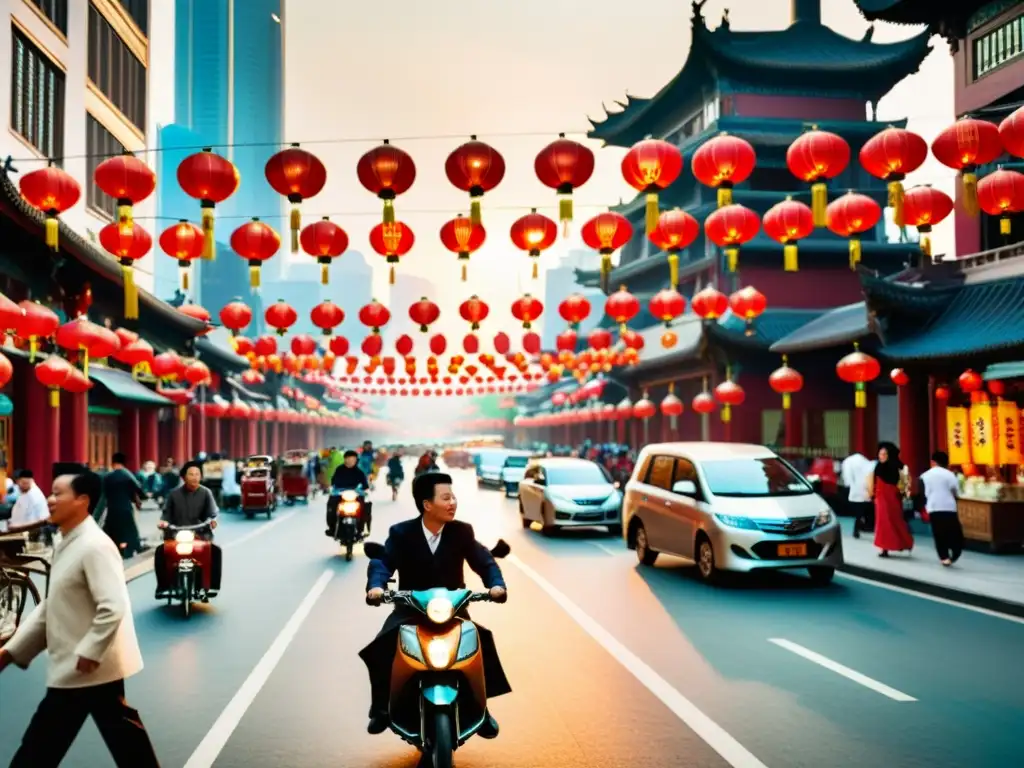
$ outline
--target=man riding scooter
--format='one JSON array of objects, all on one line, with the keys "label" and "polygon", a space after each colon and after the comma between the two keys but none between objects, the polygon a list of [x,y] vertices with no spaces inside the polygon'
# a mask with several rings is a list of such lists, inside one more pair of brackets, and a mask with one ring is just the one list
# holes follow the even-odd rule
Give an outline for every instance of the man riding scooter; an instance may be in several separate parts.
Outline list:
[{"label": "man riding scooter", "polygon": [[358,466],[367,478],[368,486],[372,491],[376,478],[377,468],[375,463],[376,455],[371,441],[367,440],[363,442],[361,451],[358,455]]},{"label": "man riding scooter", "polygon": [[[337,519],[337,510],[341,492],[346,490],[365,491],[370,488],[368,478],[361,468],[357,466],[358,454],[353,450],[347,450],[344,455],[344,462],[334,471],[331,481],[331,491],[328,499],[326,513],[326,536],[334,537]],[[361,528],[364,535],[368,535],[371,529],[372,517],[372,503],[364,498],[362,502],[361,517]]]},{"label": "man riding scooter", "polygon": [[388,460],[388,484],[392,489],[392,496],[393,500],[397,500],[399,489],[404,478],[404,469],[402,463],[402,454],[401,449],[396,448],[394,452]]},{"label": "man riding scooter", "polygon": [[[209,531],[198,532],[197,537],[213,542],[213,529],[217,527],[218,510],[212,491],[201,484],[203,476],[201,466],[198,462],[187,462],[180,472],[183,483],[169,492],[158,527],[163,529],[187,527],[209,522]],[[154,571],[157,580],[156,599],[168,597],[167,592],[173,585],[168,583],[162,546],[154,549]],[[210,596],[214,596],[220,590],[222,566],[222,551],[217,545],[211,545]]]}]

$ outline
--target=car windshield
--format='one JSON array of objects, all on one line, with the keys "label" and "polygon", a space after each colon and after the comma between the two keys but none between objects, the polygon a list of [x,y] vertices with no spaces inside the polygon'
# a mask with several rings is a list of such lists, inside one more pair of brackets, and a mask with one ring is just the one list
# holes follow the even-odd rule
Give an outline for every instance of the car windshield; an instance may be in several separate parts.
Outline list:
[{"label": "car windshield", "polygon": [[523,456],[514,456],[506,458],[504,465],[505,467],[518,468],[522,468],[526,467],[529,461],[529,457]]},{"label": "car windshield", "polygon": [[546,474],[549,485],[595,485],[610,484],[611,480],[599,465],[591,463],[581,464],[561,467],[557,466],[551,466],[546,469]]},{"label": "car windshield", "polygon": [[734,497],[775,497],[805,495],[813,493],[812,487],[786,463],[777,457],[707,461],[701,463],[705,480],[711,493],[717,496]]}]

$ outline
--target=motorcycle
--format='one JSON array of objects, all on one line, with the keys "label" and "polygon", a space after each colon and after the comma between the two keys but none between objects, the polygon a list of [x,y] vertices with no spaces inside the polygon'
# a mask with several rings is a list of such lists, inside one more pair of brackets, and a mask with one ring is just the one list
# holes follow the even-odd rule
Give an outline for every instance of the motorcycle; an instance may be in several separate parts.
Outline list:
[{"label": "motorcycle", "polygon": [[[474,592],[465,588],[453,590],[436,588],[422,591],[386,591],[381,603],[409,606],[427,619],[404,624],[400,627],[398,648],[392,668],[389,713],[389,727],[394,733],[423,754],[422,766],[429,768],[453,768],[453,753],[481,729],[487,714],[487,699],[483,660],[476,626],[472,621],[459,617],[458,612],[472,602],[492,602],[489,592]],[[383,545],[371,542],[363,548],[370,559],[381,559],[385,553]],[[497,558],[505,557],[511,549],[502,539],[491,552]]]},{"label": "motorcycle", "polygon": [[197,601],[207,603],[212,596],[210,588],[210,579],[212,571],[212,542],[196,538],[195,531],[209,528],[211,524],[207,521],[191,526],[169,526],[166,530],[174,536],[164,541],[164,565],[171,587],[166,596],[168,607],[176,599],[181,600],[184,618],[188,619],[192,612],[192,603]]},{"label": "motorcycle", "polygon": [[329,504],[336,503],[335,527],[334,538],[345,550],[346,561],[352,561],[354,545],[365,538],[363,531],[363,521],[364,495],[362,491],[356,490],[344,490],[334,489]]}]

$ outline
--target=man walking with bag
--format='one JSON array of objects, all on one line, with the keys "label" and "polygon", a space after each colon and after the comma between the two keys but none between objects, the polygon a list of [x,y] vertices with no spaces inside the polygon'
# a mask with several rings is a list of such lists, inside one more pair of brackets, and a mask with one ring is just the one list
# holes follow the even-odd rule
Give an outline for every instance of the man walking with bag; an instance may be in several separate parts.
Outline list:
[{"label": "man walking with bag", "polygon": [[147,733],[137,713],[125,700],[124,680],[142,670],[143,664],[135,632],[121,555],[112,540],[102,531],[92,516],[101,495],[101,480],[95,473],[57,476],[49,499],[50,521],[59,527],[63,537],[54,554],[49,594],[0,651],[0,673],[12,663],[24,668],[44,650],[49,652],[48,688],[12,761],[11,768],[58,768],[86,719],[91,714],[118,768],[150,768],[159,766]]}]

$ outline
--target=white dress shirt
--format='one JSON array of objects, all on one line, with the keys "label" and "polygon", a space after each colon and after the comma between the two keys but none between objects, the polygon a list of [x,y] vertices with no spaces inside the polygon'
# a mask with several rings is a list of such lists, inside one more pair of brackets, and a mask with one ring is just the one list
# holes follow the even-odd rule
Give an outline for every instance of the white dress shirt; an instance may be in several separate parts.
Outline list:
[{"label": "white dress shirt", "polygon": [[925,472],[921,475],[926,501],[925,507],[929,513],[938,512],[957,512],[957,497],[959,490],[959,483],[955,474],[946,468],[935,466]]},{"label": "white dress shirt", "polygon": [[[55,550],[51,574],[49,596],[37,607],[5,646],[16,664],[24,668],[45,649],[49,655],[47,686],[55,688],[79,688],[100,685],[129,677],[141,671],[143,663],[135,631],[122,559],[117,547],[90,516],[64,537]],[[79,657],[100,662],[92,673],[79,673],[76,668]]]},{"label": "white dress shirt", "polygon": [[22,526],[41,521],[49,518],[49,510],[47,500],[39,487],[33,482],[28,492],[20,492],[11,511],[10,525],[15,527]]},{"label": "white dress shirt", "polygon": [[868,479],[874,471],[877,461],[871,461],[861,454],[855,453],[846,458],[841,465],[840,475],[841,484],[849,488],[849,502],[860,503],[870,502],[871,498],[867,491]]},{"label": "white dress shirt", "polygon": [[429,547],[432,554],[435,554],[439,545],[444,526],[441,527],[436,534],[430,531],[421,520],[421,525]]}]

